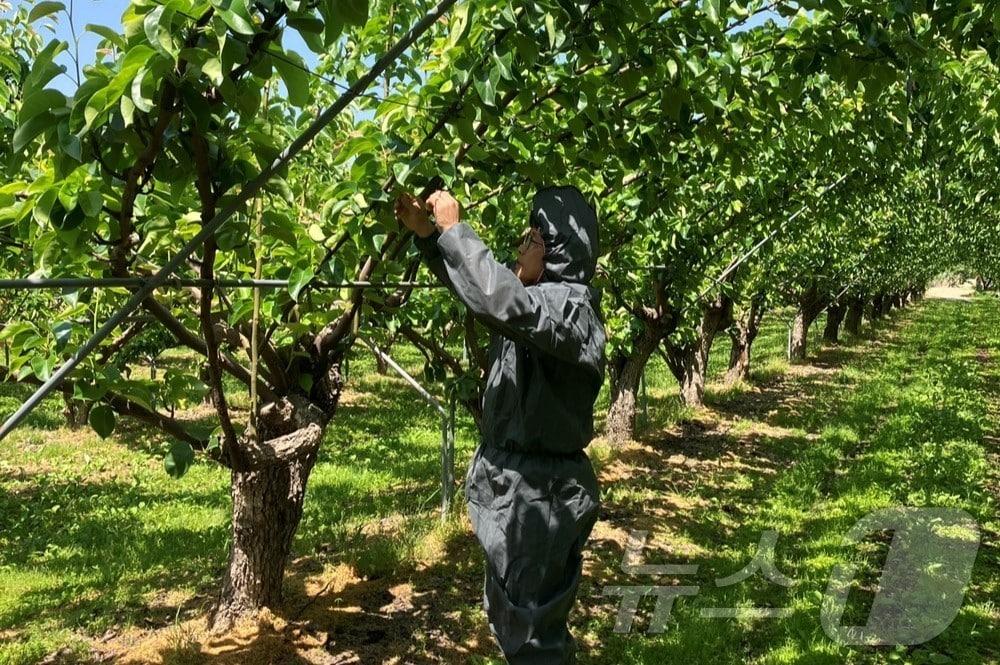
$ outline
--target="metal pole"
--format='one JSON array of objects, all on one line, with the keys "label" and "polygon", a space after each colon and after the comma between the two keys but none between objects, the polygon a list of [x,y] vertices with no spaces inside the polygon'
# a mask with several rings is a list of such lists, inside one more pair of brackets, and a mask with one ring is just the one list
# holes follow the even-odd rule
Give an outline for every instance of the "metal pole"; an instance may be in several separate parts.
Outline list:
[{"label": "metal pole", "polygon": [[185,263],[188,257],[220,228],[231,216],[245,207],[247,202],[255,196],[274,175],[286,165],[327,125],[355,99],[359,96],[407,49],[451,8],[457,0],[443,0],[415,25],[359,79],[352,85],[276,158],[273,163],[243,187],[234,201],[216,214],[179,252],[137,290],[121,309],[117,312],[65,363],[0,427],[0,441],[4,438],[95,349],[154,292],[156,288]]},{"label": "metal pole", "polygon": [[427,403],[437,410],[441,417],[441,487],[442,493],[441,518],[444,522],[450,513],[454,492],[455,481],[454,476],[455,420],[455,400],[453,396],[448,410],[413,377],[389,356],[368,339],[360,338],[382,360],[413,387]]},{"label": "metal pole", "polygon": [[447,418],[448,414],[446,410],[439,401],[431,394],[413,377],[387,354],[377,347],[374,343],[369,340],[364,338],[359,338],[377,355],[419,393],[421,397],[438,411],[443,418]]},{"label": "metal pole", "polygon": [[446,521],[451,512],[455,489],[455,425],[456,397],[452,394],[449,405],[449,413],[445,421],[442,444],[442,495],[441,518],[442,522]]},{"label": "metal pole", "polygon": [[[60,278],[32,278],[0,279],[0,289],[23,290],[32,290],[70,288],[141,288],[147,285],[151,278],[134,277],[124,278],[104,278],[62,277]],[[273,279],[230,279],[166,278],[157,286],[178,288],[193,287],[252,288],[277,290],[287,288],[290,284],[289,280]],[[410,281],[392,282],[348,281],[350,282],[313,282],[310,287],[314,289],[365,288],[418,288],[431,289],[444,288],[443,284],[423,283]]]}]

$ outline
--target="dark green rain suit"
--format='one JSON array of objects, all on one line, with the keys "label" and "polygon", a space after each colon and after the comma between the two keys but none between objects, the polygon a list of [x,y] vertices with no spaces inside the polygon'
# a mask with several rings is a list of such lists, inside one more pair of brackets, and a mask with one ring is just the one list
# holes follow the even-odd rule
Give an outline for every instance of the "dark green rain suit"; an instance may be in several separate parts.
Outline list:
[{"label": "dark green rain suit", "polygon": [[539,229],[545,243],[545,271],[539,284],[525,287],[511,269],[499,263],[469,225],[461,223],[416,242],[431,269],[492,333],[489,355],[489,372],[483,404],[482,441],[472,461],[465,483],[472,526],[488,558],[484,602],[492,631],[508,661],[515,665],[552,665],[573,662],[574,643],[566,624],[581,577],[582,549],[598,516],[599,498],[596,476],[584,449],[593,437],[593,407],[605,373],[605,330],[599,314],[600,291],[588,285],[595,272],[598,249],[597,217],[576,187],[554,187],[541,190],[534,196],[530,224]]}]

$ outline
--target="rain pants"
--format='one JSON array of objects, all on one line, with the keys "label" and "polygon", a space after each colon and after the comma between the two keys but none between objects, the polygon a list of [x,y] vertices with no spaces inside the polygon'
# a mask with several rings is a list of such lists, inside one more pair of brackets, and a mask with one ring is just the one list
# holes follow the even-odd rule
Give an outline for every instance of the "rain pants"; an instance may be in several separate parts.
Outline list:
[{"label": "rain pants", "polygon": [[599,314],[600,291],[588,285],[596,269],[598,234],[596,214],[576,188],[557,187],[540,190],[533,199],[530,224],[540,230],[545,243],[545,271],[539,284],[525,287],[511,269],[498,262],[469,225],[461,223],[416,242],[430,268],[492,333],[489,354],[489,372],[483,400],[482,440],[466,476],[466,492],[473,529],[487,556],[484,602],[490,626],[508,662],[517,665],[553,665],[573,662],[574,643],[566,624],[581,579],[582,549],[596,520],[599,507],[598,479],[584,450],[593,436],[593,408],[605,372],[605,330]]}]

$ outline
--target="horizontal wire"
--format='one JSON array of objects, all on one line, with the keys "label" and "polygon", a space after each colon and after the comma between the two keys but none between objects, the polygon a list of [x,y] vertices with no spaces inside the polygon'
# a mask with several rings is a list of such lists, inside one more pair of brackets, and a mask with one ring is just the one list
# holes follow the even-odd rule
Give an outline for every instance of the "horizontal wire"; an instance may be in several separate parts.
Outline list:
[{"label": "horizontal wire", "polygon": [[[141,277],[107,278],[64,277],[62,278],[34,278],[0,279],[0,290],[30,289],[35,290],[70,288],[141,288],[151,280]],[[253,288],[278,290],[290,287],[291,280],[271,279],[226,279],[168,278],[160,286],[177,288],[198,287]],[[375,289],[384,288],[438,289],[445,287],[440,284],[407,281],[393,282],[378,282],[352,281],[350,282],[312,282],[310,288],[318,289],[369,288]]]}]

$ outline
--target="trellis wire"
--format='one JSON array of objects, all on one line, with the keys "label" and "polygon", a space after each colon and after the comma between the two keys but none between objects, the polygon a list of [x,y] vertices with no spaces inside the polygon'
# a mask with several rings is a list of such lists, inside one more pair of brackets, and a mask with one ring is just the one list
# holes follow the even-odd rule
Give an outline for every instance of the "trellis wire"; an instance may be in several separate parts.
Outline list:
[{"label": "trellis wire", "polygon": [[[782,231],[789,224],[803,214],[811,205],[806,203],[767,236],[759,242],[745,254],[737,260],[731,263],[699,296],[699,301],[713,288],[719,285],[766,244]],[[821,198],[844,182],[854,171],[850,171],[839,178],[820,192],[816,199]]]},{"label": "trellis wire", "polygon": [[65,363],[24,402],[19,409],[0,426],[0,441],[4,438],[93,351],[165,281],[186,261],[189,256],[209,238],[234,214],[243,208],[250,199],[281,169],[285,166],[309,144],[315,136],[360,95],[408,48],[455,4],[457,0],[442,0],[415,25],[359,79],[329,107],[266,168],[243,188],[235,200],[218,213],[169,261],[153,276],[147,280],[117,312]]},{"label": "trellis wire", "polygon": [[[73,277],[0,279],[0,290],[19,289],[41,290],[46,289],[109,288],[142,288],[147,286],[155,276],[148,277],[106,278]],[[288,288],[291,284],[291,280],[279,279],[240,279],[166,278],[157,283],[155,288],[169,287],[180,288],[195,287],[250,288],[275,290]],[[313,282],[311,288],[326,289],[361,288],[365,289],[390,288],[435,289],[444,288],[443,284],[408,281],[386,282],[353,281],[337,282],[321,282]]]}]

